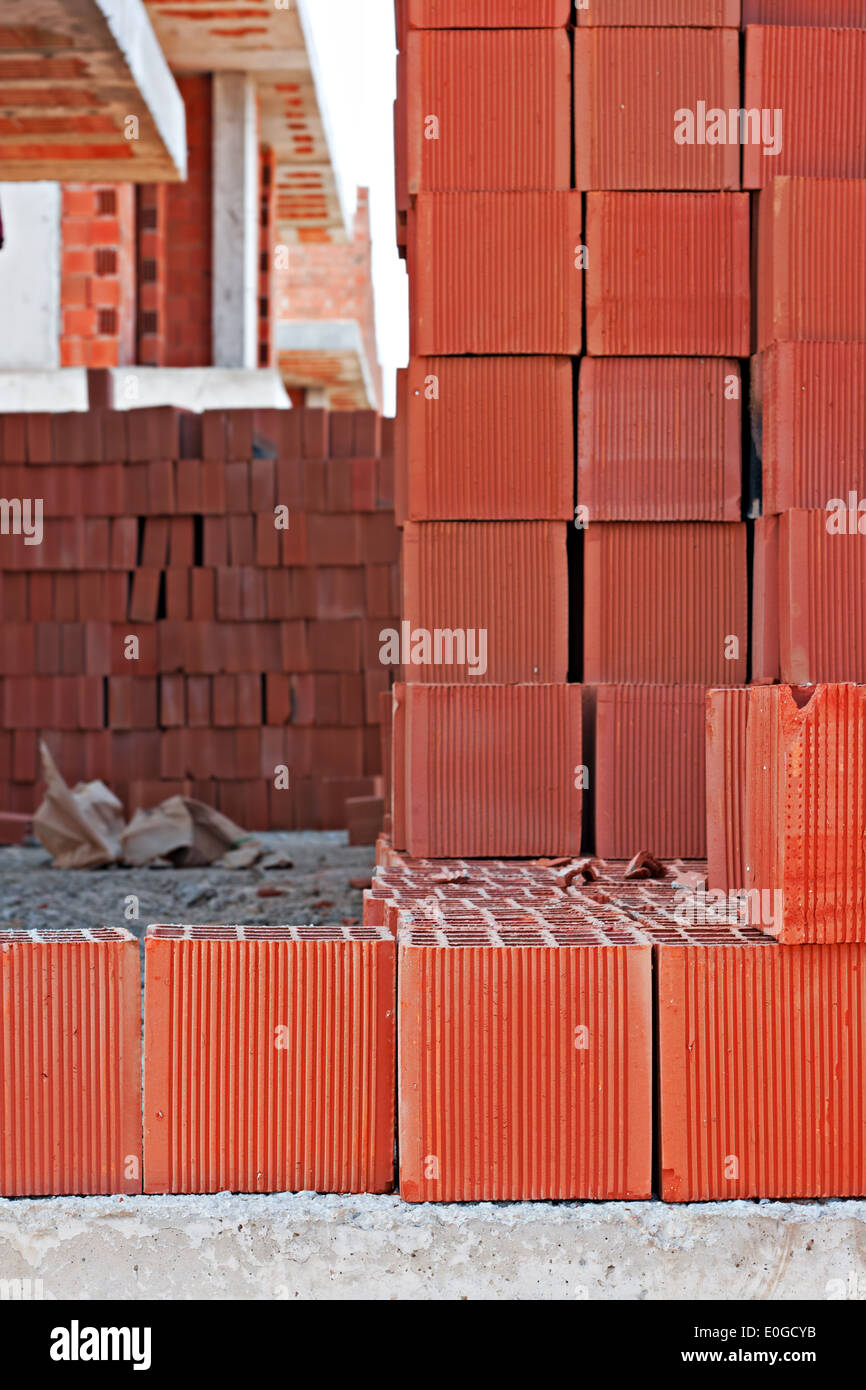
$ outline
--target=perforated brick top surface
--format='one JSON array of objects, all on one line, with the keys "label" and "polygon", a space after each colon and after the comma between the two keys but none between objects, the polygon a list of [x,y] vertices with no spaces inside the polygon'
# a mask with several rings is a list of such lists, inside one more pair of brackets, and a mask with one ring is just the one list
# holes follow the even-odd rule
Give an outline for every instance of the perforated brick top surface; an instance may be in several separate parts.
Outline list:
[{"label": "perforated brick top surface", "polygon": [[383,928],[373,926],[332,924],[271,926],[239,925],[180,925],[152,924],[147,927],[147,939],[195,941],[268,941],[281,942],[350,941],[391,940],[390,934]]}]

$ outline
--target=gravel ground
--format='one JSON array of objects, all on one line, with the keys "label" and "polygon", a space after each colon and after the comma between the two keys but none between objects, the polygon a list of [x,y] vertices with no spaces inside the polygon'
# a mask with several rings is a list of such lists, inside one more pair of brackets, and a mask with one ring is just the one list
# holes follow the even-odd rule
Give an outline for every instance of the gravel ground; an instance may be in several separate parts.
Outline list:
[{"label": "gravel ground", "polygon": [[[38,845],[0,847],[0,927],[39,928],[121,926],[142,937],[148,923],[294,925],[329,923],[362,917],[362,891],[349,880],[369,880],[375,861],[374,846],[349,847],[346,831],[269,833],[256,836],[270,849],[275,849],[292,861],[292,868],[231,870],[216,868],[178,869],[160,866],[132,869],[58,870],[51,867],[50,856]],[[138,917],[130,916],[130,897],[137,898]]]}]

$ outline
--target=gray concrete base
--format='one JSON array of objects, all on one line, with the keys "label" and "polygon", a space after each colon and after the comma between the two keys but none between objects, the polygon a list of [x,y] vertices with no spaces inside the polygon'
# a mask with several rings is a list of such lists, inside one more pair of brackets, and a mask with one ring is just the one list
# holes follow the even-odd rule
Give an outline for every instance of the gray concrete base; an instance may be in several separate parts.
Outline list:
[{"label": "gray concrete base", "polygon": [[658,1203],[409,1206],[394,1197],[296,1195],[220,1196],[0,1200],[0,1298],[35,1294],[46,1299],[578,1299],[818,1300],[866,1297],[866,1202],[746,1203],[669,1206]]}]

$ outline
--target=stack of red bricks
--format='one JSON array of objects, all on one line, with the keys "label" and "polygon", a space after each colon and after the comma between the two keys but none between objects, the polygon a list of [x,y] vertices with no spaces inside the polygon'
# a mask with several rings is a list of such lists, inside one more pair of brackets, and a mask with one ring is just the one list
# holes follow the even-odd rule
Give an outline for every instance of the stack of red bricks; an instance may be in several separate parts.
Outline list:
[{"label": "stack of red bricks", "polygon": [[[380,795],[379,698],[389,679],[378,659],[380,628],[396,624],[398,538],[390,502],[393,470],[389,427],[372,412],[214,410],[198,416],[166,408],[120,412],[94,407],[84,414],[7,415],[0,420],[0,495],[11,504],[9,533],[0,537],[0,594],[5,618],[0,657],[0,804],[12,812],[31,813],[40,800],[38,742],[43,737],[68,782],[101,777],[132,812],[178,792],[196,796],[249,828],[344,827],[346,798]],[[41,544],[14,533],[16,510],[40,499],[43,507]],[[91,400],[101,387],[93,375]]]},{"label": "stack of red bricks", "polygon": [[701,112],[738,109],[740,104],[739,4],[718,0],[656,5],[592,0],[575,34],[575,144],[577,185],[587,194],[587,355],[580,364],[577,498],[585,531],[583,670],[593,728],[595,848],[603,856],[630,855],[643,846],[662,856],[702,857],[705,852],[703,738],[707,687],[741,683],[747,676],[748,644],[747,531],[741,517],[743,359],[749,354],[749,196],[741,190],[739,145],[706,142]]},{"label": "stack of red bricks", "polygon": [[[398,411],[407,434],[400,451],[396,511],[403,528],[403,683],[395,689],[393,831],[396,845],[418,854],[517,855],[579,851],[581,831],[581,699],[579,687],[569,684],[569,589],[567,539],[573,512],[572,356],[581,350],[581,273],[573,264],[581,232],[581,196],[570,188],[571,59],[566,4],[527,6],[404,4],[399,18],[398,203],[405,216],[410,278],[410,363],[400,382]],[[535,15],[536,28],[506,28],[505,10]]]}]

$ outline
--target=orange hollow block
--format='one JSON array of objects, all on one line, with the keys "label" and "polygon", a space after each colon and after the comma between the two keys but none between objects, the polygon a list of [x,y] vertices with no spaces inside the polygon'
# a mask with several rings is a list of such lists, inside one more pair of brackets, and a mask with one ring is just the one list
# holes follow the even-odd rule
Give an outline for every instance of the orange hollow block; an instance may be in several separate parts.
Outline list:
[{"label": "orange hollow block", "polygon": [[[746,33],[745,54],[744,108],[761,114],[762,129],[750,126],[743,148],[743,187],[760,189],[777,176],[792,175],[832,178],[858,179],[866,176],[866,124],[861,97],[866,83],[866,30],[827,28],[827,21],[816,17],[809,26],[749,26]],[[814,101],[814,93],[826,94],[828,99]]]},{"label": "orange hollow block", "polygon": [[568,579],[565,522],[453,522],[407,523],[403,529],[403,617],[400,659],[406,681],[450,683],[565,683],[568,675]]},{"label": "orange hollow block", "polygon": [[641,357],[583,358],[580,367],[578,419],[578,504],[588,510],[590,520],[739,521],[741,517],[742,390],[739,364],[732,359]]},{"label": "orange hollow block", "polygon": [[142,1191],[140,958],[137,941],[128,931],[110,928],[43,931],[0,929],[0,1196],[133,1194]]},{"label": "orange hollow block", "polygon": [[778,545],[774,544],[772,525],[766,531],[766,562],[778,559],[778,600],[779,666],[782,681],[794,685],[848,681],[866,683],[866,513],[846,508],[837,511],[794,509],[778,517]]},{"label": "orange hollow block", "polygon": [[394,940],[385,929],[337,926],[295,927],[149,926],[145,943],[144,1190],[151,1193],[237,1191],[389,1192],[393,1184],[395,1029],[396,989]]},{"label": "orange hollow block", "polygon": [[542,190],[571,188],[571,50],[568,35],[562,30],[432,31],[409,34],[407,52],[408,192],[413,196],[421,191]]},{"label": "orange hollow block", "polygon": [[775,342],[866,342],[866,262],[860,251],[866,239],[866,179],[779,177],[774,178],[760,193],[758,204],[756,325],[757,347],[762,350]]},{"label": "orange hollow block", "polygon": [[685,941],[659,941],[655,948],[658,1062],[660,1195],[667,1202],[768,1198],[862,1197],[866,1191],[866,1127],[864,1121],[866,1002],[866,945],[784,946],[755,931],[684,932]]},{"label": "orange hollow block", "polygon": [[411,349],[412,355],[509,354],[577,355],[581,352],[584,249],[581,237],[581,194],[573,191],[532,192],[420,193],[411,216],[409,246]]},{"label": "orange hollow block", "polygon": [[866,942],[866,687],[849,684],[813,686],[798,692],[784,685],[750,689],[746,728],[745,803],[745,886],[761,904],[761,928],[787,944]]},{"label": "orange hollow block", "polygon": [[399,520],[500,520],[572,519],[574,514],[572,364],[566,357],[489,356],[467,357],[412,358],[403,384],[405,393],[400,413],[409,426],[401,460],[405,499]]},{"label": "orange hollow block", "polygon": [[760,439],[763,483],[762,510],[765,516],[796,508],[825,508],[832,499],[842,499],[847,507],[850,490],[857,491],[858,499],[866,495],[866,343],[778,342],[752,360],[754,433]]},{"label": "orange hollow block", "polygon": [[605,859],[630,858],[642,848],[661,858],[703,859],[706,855],[704,750],[706,688],[701,685],[617,684],[584,687],[588,701],[594,704],[595,727],[594,792],[595,854]]},{"label": "orange hollow block", "polygon": [[577,0],[577,24],[582,27],[647,26],[737,28],[740,23],[740,0]]},{"label": "orange hollow block", "polygon": [[393,764],[393,831],[395,848],[420,856],[508,857],[580,854],[582,791],[587,782],[582,764],[581,687],[577,685],[427,685],[398,683],[394,687]]},{"label": "orange hollow block", "polygon": [[[705,28],[602,27],[578,29],[574,36],[574,101],[576,187],[585,190],[639,189],[684,190],[738,189],[740,185],[740,144],[707,142],[700,112],[717,108],[725,112],[739,107],[739,35],[735,29]],[[697,127],[689,130],[686,123],[689,112]]]},{"label": "orange hollow block", "polygon": [[706,794],[707,886],[709,890],[735,891],[745,887],[744,830],[745,794],[746,729],[750,691],[746,687],[710,690],[707,695],[706,718]]},{"label": "orange hollow block", "polygon": [[475,912],[467,925],[452,924],[441,914],[429,919],[402,913],[398,931],[400,1048],[398,1078],[400,1193],[406,1202],[649,1198],[652,1184],[651,1066],[652,1048],[651,947],[622,913],[620,925],[610,926],[587,909],[580,930],[512,919],[500,913]]},{"label": "orange hollow block", "polygon": [[743,357],[748,355],[750,338],[750,210],[748,193],[592,192],[587,195],[586,234],[588,265],[586,276],[587,351],[593,356],[642,355]]}]

